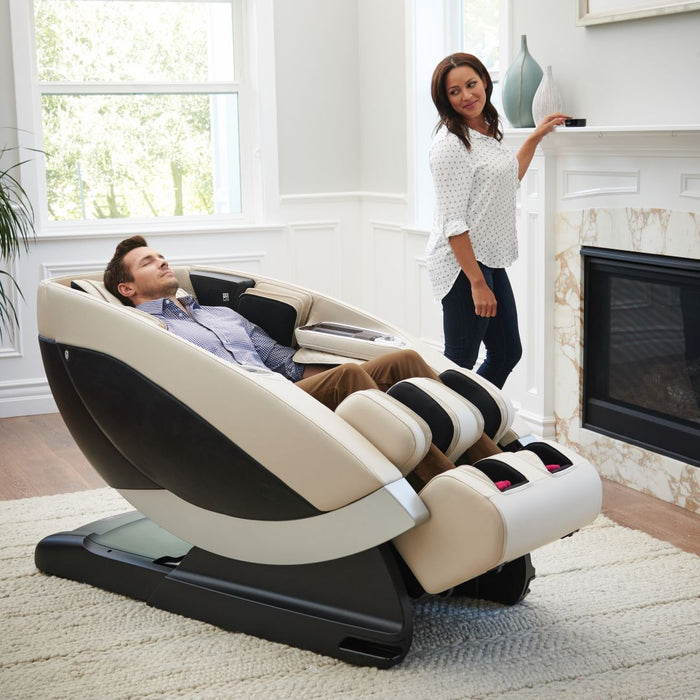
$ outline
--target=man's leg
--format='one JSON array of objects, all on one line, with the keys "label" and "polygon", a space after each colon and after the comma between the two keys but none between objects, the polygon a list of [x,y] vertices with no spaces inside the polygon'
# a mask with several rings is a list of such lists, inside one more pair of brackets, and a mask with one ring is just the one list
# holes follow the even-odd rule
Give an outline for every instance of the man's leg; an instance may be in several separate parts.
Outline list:
[{"label": "man's leg", "polygon": [[362,369],[360,365],[353,363],[345,363],[299,381],[295,384],[332,410],[334,410],[344,399],[352,393],[361,390],[378,388],[376,383],[367,372]]},{"label": "man's leg", "polygon": [[[356,391],[375,388],[385,391],[399,381],[413,377],[424,377],[439,380],[437,375],[416,351],[410,350],[403,350],[384,355],[359,365],[352,363],[343,364],[308,378],[300,380],[297,385],[333,411],[347,396]],[[413,471],[411,483],[418,489],[436,475],[456,466],[432,443],[429,451]],[[482,435],[476,443],[466,451],[466,458],[469,463],[502,451],[485,435]]]},{"label": "man's leg", "polygon": [[379,389],[385,392],[397,382],[414,377],[423,377],[439,380],[438,376],[415,350],[401,350],[384,355],[359,365],[374,381]]},{"label": "man's leg", "polygon": [[[384,391],[401,379],[417,376],[438,377],[415,351],[398,351],[359,365],[351,363],[343,364],[308,378],[300,380],[297,385],[333,411],[345,397],[356,391],[367,389],[379,389]],[[419,488],[436,475],[454,467],[453,463],[432,443],[429,451],[412,472],[414,486]]]},{"label": "man's leg", "polygon": [[[412,350],[406,350],[387,354],[360,365],[374,380],[383,392],[399,381],[413,377],[425,377],[439,380],[438,376],[429,366],[418,353]],[[461,461],[472,465],[478,460],[503,452],[487,435],[483,434],[471,447],[467,449]],[[433,444],[436,455],[428,454],[424,460],[429,462],[419,475],[425,483],[439,472],[455,467]],[[415,473],[420,472],[417,466]]]}]

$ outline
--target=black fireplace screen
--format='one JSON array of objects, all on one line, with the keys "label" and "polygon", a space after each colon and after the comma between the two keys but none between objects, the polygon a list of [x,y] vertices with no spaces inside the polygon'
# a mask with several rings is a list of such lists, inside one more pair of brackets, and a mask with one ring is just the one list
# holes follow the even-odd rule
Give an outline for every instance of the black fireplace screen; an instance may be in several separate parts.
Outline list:
[{"label": "black fireplace screen", "polygon": [[581,250],[584,260],[584,322],[583,427],[656,451],[700,467],[700,261],[678,258],[585,247]]}]

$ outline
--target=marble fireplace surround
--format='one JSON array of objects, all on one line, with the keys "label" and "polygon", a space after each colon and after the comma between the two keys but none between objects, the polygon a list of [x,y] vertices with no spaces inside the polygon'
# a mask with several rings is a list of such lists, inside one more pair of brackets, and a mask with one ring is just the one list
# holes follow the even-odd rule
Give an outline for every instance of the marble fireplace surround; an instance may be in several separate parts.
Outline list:
[{"label": "marble fireplace surround", "polygon": [[[540,228],[545,242],[524,253],[533,262],[539,252],[544,257],[548,291],[542,303],[551,311],[545,316],[552,320],[542,339],[551,353],[553,371],[547,372],[542,387],[545,408],[551,408],[555,438],[590,458],[602,476],[695,512],[700,512],[700,468],[582,428],[583,298],[581,245],[687,258],[700,259],[700,126],[587,128],[555,132],[546,139],[533,162],[532,182],[522,184],[520,224],[527,234],[520,237],[531,249],[536,239],[527,228]],[[517,142],[524,138],[509,131],[506,138]]]},{"label": "marble fireplace surround", "polygon": [[[585,429],[581,427],[581,392],[583,345],[582,263],[579,252],[582,245],[631,251],[700,259],[700,213],[678,212],[661,209],[589,209],[577,212],[560,212],[557,220],[556,245],[554,379],[555,383],[554,410],[557,437],[588,456],[596,464],[602,476],[700,513],[700,468],[661,455]],[[695,240],[695,252],[687,250],[689,240]]]}]

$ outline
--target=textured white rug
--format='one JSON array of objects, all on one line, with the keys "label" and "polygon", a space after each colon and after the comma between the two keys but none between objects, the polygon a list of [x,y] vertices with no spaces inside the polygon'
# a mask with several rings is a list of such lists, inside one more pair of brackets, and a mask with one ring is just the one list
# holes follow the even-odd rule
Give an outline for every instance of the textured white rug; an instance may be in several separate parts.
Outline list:
[{"label": "textured white rug", "polygon": [[700,558],[643,534],[616,525],[602,516],[582,532],[532,553],[537,572],[529,597],[513,608],[463,599],[433,599],[417,605],[413,646],[403,663],[389,670],[356,667],[308,652],[221,629],[152,608],[141,603],[85,585],[40,574],[33,565],[33,547],[45,535],[74,528],[105,516],[131,509],[111,488],[0,503],[0,698],[81,698],[324,698],[546,698],[570,695],[588,698],[700,698]]}]

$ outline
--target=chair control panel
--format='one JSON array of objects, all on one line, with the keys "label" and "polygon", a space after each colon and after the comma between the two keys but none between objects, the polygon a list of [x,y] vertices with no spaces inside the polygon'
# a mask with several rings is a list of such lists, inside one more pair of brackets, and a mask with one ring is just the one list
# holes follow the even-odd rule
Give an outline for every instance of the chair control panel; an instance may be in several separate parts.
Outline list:
[{"label": "chair control panel", "polygon": [[300,347],[304,347],[348,356],[362,358],[375,355],[377,350],[384,352],[407,348],[407,344],[402,338],[379,331],[335,322],[320,322],[296,328],[296,339]]}]

